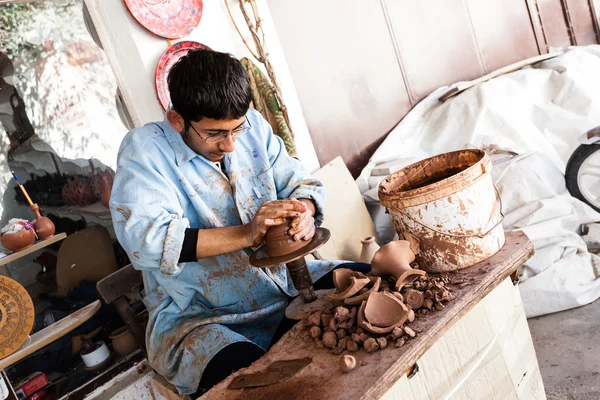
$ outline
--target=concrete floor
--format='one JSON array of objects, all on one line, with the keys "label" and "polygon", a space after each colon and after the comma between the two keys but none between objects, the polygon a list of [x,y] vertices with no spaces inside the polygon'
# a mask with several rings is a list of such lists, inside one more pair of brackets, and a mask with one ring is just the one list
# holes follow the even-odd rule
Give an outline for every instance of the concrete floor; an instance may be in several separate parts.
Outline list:
[{"label": "concrete floor", "polygon": [[528,320],[548,400],[600,400],[600,300],[591,304],[571,310],[535,318]]}]

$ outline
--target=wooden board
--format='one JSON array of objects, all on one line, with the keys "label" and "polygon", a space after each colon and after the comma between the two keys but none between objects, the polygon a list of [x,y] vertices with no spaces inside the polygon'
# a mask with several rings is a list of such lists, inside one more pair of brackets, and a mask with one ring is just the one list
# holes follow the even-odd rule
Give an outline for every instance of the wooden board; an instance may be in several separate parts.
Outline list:
[{"label": "wooden board", "polygon": [[331,239],[318,252],[324,259],[338,259],[354,261],[358,261],[362,247],[361,240],[369,236],[377,237],[376,229],[365,205],[361,194],[344,162],[341,157],[337,157],[312,175],[323,183],[327,191],[327,201],[325,209],[325,218],[323,226],[331,231]]},{"label": "wooden board", "polygon": [[524,233],[520,232],[507,233],[505,246],[496,254],[489,259],[472,267],[451,274],[453,281],[462,279],[466,284],[455,284],[450,287],[456,298],[447,305],[445,309],[418,318],[411,326],[421,332],[416,338],[407,342],[405,346],[398,349],[393,346],[371,354],[361,351],[351,354],[356,357],[359,367],[351,373],[343,374],[336,366],[340,356],[333,355],[330,350],[316,348],[312,341],[302,341],[302,327],[299,323],[279,341],[266,355],[243,372],[250,373],[262,371],[273,361],[311,356],[314,360],[295,376],[286,380],[270,386],[260,388],[237,390],[226,389],[234,374],[200,398],[204,400],[241,399],[247,400],[274,399],[373,399],[383,396],[447,330],[508,276],[533,255],[534,249],[532,244]]},{"label": "wooden board", "polygon": [[97,282],[109,275],[117,270],[117,265],[116,258],[111,238],[106,228],[99,226],[94,226],[79,231],[69,236],[62,245],[59,251],[57,261],[56,273],[58,293],[62,296],[66,296],[71,289],[79,285],[81,280],[87,280],[93,282]]},{"label": "wooden board", "polygon": [[43,241],[39,241],[35,243],[30,247],[22,250],[18,252],[5,256],[7,257],[0,258],[0,266],[7,264],[20,258],[64,239],[68,236],[64,233],[59,233],[49,239]]},{"label": "wooden board", "polygon": [[119,298],[137,290],[143,287],[143,280],[141,271],[137,270],[130,264],[120,269],[97,282],[97,291],[106,304],[110,304]]},{"label": "wooden board", "polygon": [[545,54],[526,59],[496,70],[490,73],[472,81],[459,83],[450,89],[439,98],[439,102],[444,102],[449,99],[476,85],[487,81],[496,77],[516,71],[522,68],[557,56],[562,54],[562,52],[552,52],[554,53]]},{"label": "wooden board", "polygon": [[50,206],[40,206],[40,210],[47,214],[48,213],[52,213],[73,214],[85,216],[86,215],[94,216],[100,218],[110,218],[111,214],[111,211],[99,202],[98,202],[91,205],[83,207],[73,206],[52,207]]},{"label": "wooden board", "polygon": [[100,309],[101,305],[100,299],[71,314],[55,323],[33,334],[30,341],[26,345],[7,357],[0,360],[0,371],[8,367],[47,345],[57,340],[81,325],[88,320]]}]

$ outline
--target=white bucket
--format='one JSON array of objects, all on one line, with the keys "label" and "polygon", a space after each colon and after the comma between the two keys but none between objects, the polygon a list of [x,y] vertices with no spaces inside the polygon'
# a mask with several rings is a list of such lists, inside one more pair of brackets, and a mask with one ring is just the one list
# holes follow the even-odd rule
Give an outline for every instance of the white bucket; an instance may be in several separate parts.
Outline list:
[{"label": "white bucket", "polygon": [[483,150],[474,149],[451,152],[432,157],[408,166],[388,176],[379,186],[379,199],[391,217],[399,237],[410,241],[420,268],[429,272],[445,272],[469,267],[490,257],[502,248],[505,240],[503,228],[501,223],[503,218],[501,200],[493,184],[490,172],[492,167],[489,158]]},{"label": "white bucket", "polygon": [[98,365],[105,361],[110,356],[110,352],[108,348],[105,343],[101,342],[97,342],[96,345],[100,345],[98,348],[91,352],[86,354],[80,354],[83,361],[86,367],[90,368]]}]

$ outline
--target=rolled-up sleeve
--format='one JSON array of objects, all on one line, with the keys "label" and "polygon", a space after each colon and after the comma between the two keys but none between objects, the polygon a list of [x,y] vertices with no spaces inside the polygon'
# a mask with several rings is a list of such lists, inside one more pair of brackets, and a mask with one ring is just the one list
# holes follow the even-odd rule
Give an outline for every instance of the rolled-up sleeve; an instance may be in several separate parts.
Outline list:
[{"label": "rolled-up sleeve", "polygon": [[123,145],[118,154],[118,165],[111,196],[110,206],[114,229],[118,240],[126,251],[134,267],[141,270],[157,270],[166,275],[176,275],[182,271],[178,262],[186,230],[189,226],[189,220],[182,218],[183,210],[171,183],[162,173],[151,152],[139,143],[132,141]]},{"label": "rolled-up sleeve", "polygon": [[299,199],[302,198],[311,199],[315,203],[316,211],[314,218],[317,226],[321,225],[323,219],[326,196],[326,190],[322,183],[318,180],[312,177],[304,167],[300,161],[288,155],[283,140],[274,134],[271,127],[259,114],[258,120],[261,125],[261,129],[266,137],[267,150],[279,199],[295,198]]}]

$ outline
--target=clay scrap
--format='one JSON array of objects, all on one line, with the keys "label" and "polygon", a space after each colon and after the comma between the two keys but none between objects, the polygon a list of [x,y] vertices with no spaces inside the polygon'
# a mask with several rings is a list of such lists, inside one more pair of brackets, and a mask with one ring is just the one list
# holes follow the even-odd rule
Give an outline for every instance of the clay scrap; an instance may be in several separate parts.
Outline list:
[{"label": "clay scrap", "polygon": [[340,369],[345,373],[347,373],[353,370],[356,366],[356,360],[353,356],[347,355],[343,355],[340,359]]},{"label": "clay scrap", "polygon": [[[360,305],[364,301],[368,299],[371,293],[378,293],[381,283],[381,277],[375,277],[371,279],[372,287],[365,292],[353,297],[349,297],[344,299],[344,303],[347,305]],[[365,289],[363,288],[361,291]]]},{"label": "clay scrap", "polygon": [[[317,348],[329,348],[334,354],[353,353],[362,349],[369,353],[389,347],[401,347],[408,341],[417,336],[417,332],[409,326],[415,319],[428,313],[443,310],[446,304],[454,298],[447,286],[450,280],[448,275],[431,276],[420,270],[410,267],[399,273],[387,273],[380,276],[366,276],[360,273],[345,269],[334,270],[334,283],[338,292],[330,295],[331,303],[322,310],[310,315],[306,321],[305,340],[313,340]],[[396,279],[402,280],[406,273],[413,275],[398,286]]]},{"label": "clay scrap", "polygon": [[[370,278],[359,272],[355,272],[350,270],[344,269],[334,270],[334,285],[340,284],[340,288],[337,287],[338,293],[331,293],[327,296],[334,300],[342,300],[354,296],[362,289],[371,282]],[[342,285],[347,285],[344,289]],[[346,272],[350,271],[350,275]],[[339,291],[341,287],[343,290]],[[346,282],[346,276],[348,279]]]},{"label": "clay scrap", "polygon": [[[361,304],[361,309],[363,309],[364,317],[368,323],[380,327],[387,327],[401,325],[408,319],[408,309],[404,303],[394,296],[386,292],[382,292],[380,293],[373,293],[364,304],[364,308]],[[361,313],[359,313],[360,318]]]}]

